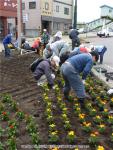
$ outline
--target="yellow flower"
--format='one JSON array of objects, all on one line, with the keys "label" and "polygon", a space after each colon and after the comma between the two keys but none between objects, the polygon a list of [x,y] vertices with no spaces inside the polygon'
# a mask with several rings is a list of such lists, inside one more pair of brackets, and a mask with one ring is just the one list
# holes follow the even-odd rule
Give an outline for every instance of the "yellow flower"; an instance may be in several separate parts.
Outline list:
[{"label": "yellow flower", "polygon": [[113,98],[111,98],[112,103],[113,102]]},{"label": "yellow flower", "polygon": [[57,135],[57,131],[53,131],[55,132],[51,132],[52,135]]},{"label": "yellow flower", "polygon": [[105,150],[103,146],[99,146],[98,145],[97,150]]},{"label": "yellow flower", "polygon": [[53,124],[48,125],[52,128],[53,128],[57,125]]},{"label": "yellow flower", "polygon": [[77,148],[75,148],[75,150],[80,150]]},{"label": "yellow flower", "polygon": [[83,125],[87,127],[91,126],[91,125],[90,121],[89,123],[83,122]]},{"label": "yellow flower", "polygon": [[71,135],[69,136],[74,135],[74,131],[70,131],[69,133],[68,131],[68,135]]},{"label": "yellow flower", "polygon": [[93,112],[97,110],[93,108],[92,110]]},{"label": "yellow flower", "polygon": [[113,115],[112,117],[110,114],[109,119],[113,119]]},{"label": "yellow flower", "polygon": [[78,107],[75,109],[78,111],[80,111],[80,108]]},{"label": "yellow flower", "polygon": [[60,149],[56,147],[52,149],[49,150],[58,150]]},{"label": "yellow flower", "polygon": [[102,118],[100,116],[96,116],[97,120],[98,119]]},{"label": "yellow flower", "polygon": [[108,112],[108,109],[104,109],[104,112]]},{"label": "yellow flower", "polygon": [[95,137],[96,135],[93,133],[91,133],[91,136]]},{"label": "yellow flower", "polygon": [[51,112],[51,109],[49,108],[48,107],[47,112]]},{"label": "yellow flower", "polygon": [[106,127],[104,126],[106,125],[102,124],[98,126],[101,128]]},{"label": "yellow flower", "polygon": [[75,106],[79,106],[78,102],[77,104],[76,102]]},{"label": "yellow flower", "polygon": [[66,111],[67,109],[68,108],[63,108],[63,111]]},{"label": "yellow flower", "polygon": [[112,135],[113,137],[113,132]]},{"label": "yellow flower", "polygon": [[84,119],[85,118],[85,114],[79,114],[79,118]]}]

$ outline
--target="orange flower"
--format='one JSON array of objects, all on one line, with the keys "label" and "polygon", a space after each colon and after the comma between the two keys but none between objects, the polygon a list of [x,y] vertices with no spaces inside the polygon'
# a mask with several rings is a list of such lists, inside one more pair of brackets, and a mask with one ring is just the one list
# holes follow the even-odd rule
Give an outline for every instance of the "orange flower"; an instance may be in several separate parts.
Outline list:
[{"label": "orange flower", "polygon": [[12,125],[10,125],[9,128],[12,129],[15,127]]},{"label": "orange flower", "polygon": [[3,115],[7,115],[7,112],[2,112]]}]

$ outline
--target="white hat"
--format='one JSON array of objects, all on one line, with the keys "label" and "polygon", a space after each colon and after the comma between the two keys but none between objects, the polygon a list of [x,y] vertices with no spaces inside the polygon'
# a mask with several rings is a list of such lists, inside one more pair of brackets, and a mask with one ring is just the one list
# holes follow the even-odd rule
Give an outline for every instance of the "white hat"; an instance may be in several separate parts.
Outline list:
[{"label": "white hat", "polygon": [[63,32],[59,31],[53,36],[57,37],[62,38],[62,33]]},{"label": "white hat", "polygon": [[53,56],[52,60],[54,61],[57,67],[58,67],[60,62],[60,58],[57,56]]},{"label": "white hat", "polygon": [[90,45],[90,46],[91,51],[94,47],[94,45]]},{"label": "white hat", "polygon": [[48,30],[44,29],[42,30],[45,32]]}]

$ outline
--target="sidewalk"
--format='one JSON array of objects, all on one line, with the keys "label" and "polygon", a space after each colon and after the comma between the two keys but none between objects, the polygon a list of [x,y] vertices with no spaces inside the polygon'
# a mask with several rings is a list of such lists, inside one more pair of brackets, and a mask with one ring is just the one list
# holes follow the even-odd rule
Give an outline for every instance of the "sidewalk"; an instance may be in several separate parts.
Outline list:
[{"label": "sidewalk", "polygon": [[107,77],[105,77],[105,73],[102,73],[100,68],[100,72],[97,72],[95,68],[98,67],[99,67],[103,68],[107,70],[107,72],[113,72],[113,69],[108,67],[106,64],[102,64],[104,65],[98,65],[94,66],[92,70],[96,77],[102,80],[109,88],[113,88],[113,80],[109,79],[107,82]]}]

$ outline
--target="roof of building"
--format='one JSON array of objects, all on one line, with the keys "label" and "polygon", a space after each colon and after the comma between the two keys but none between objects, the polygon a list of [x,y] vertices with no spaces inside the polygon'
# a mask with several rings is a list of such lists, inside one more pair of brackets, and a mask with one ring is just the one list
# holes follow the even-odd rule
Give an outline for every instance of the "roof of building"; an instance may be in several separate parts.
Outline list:
[{"label": "roof of building", "polygon": [[113,7],[107,5],[104,5],[100,6],[100,8],[105,7],[112,9],[113,9]]}]

